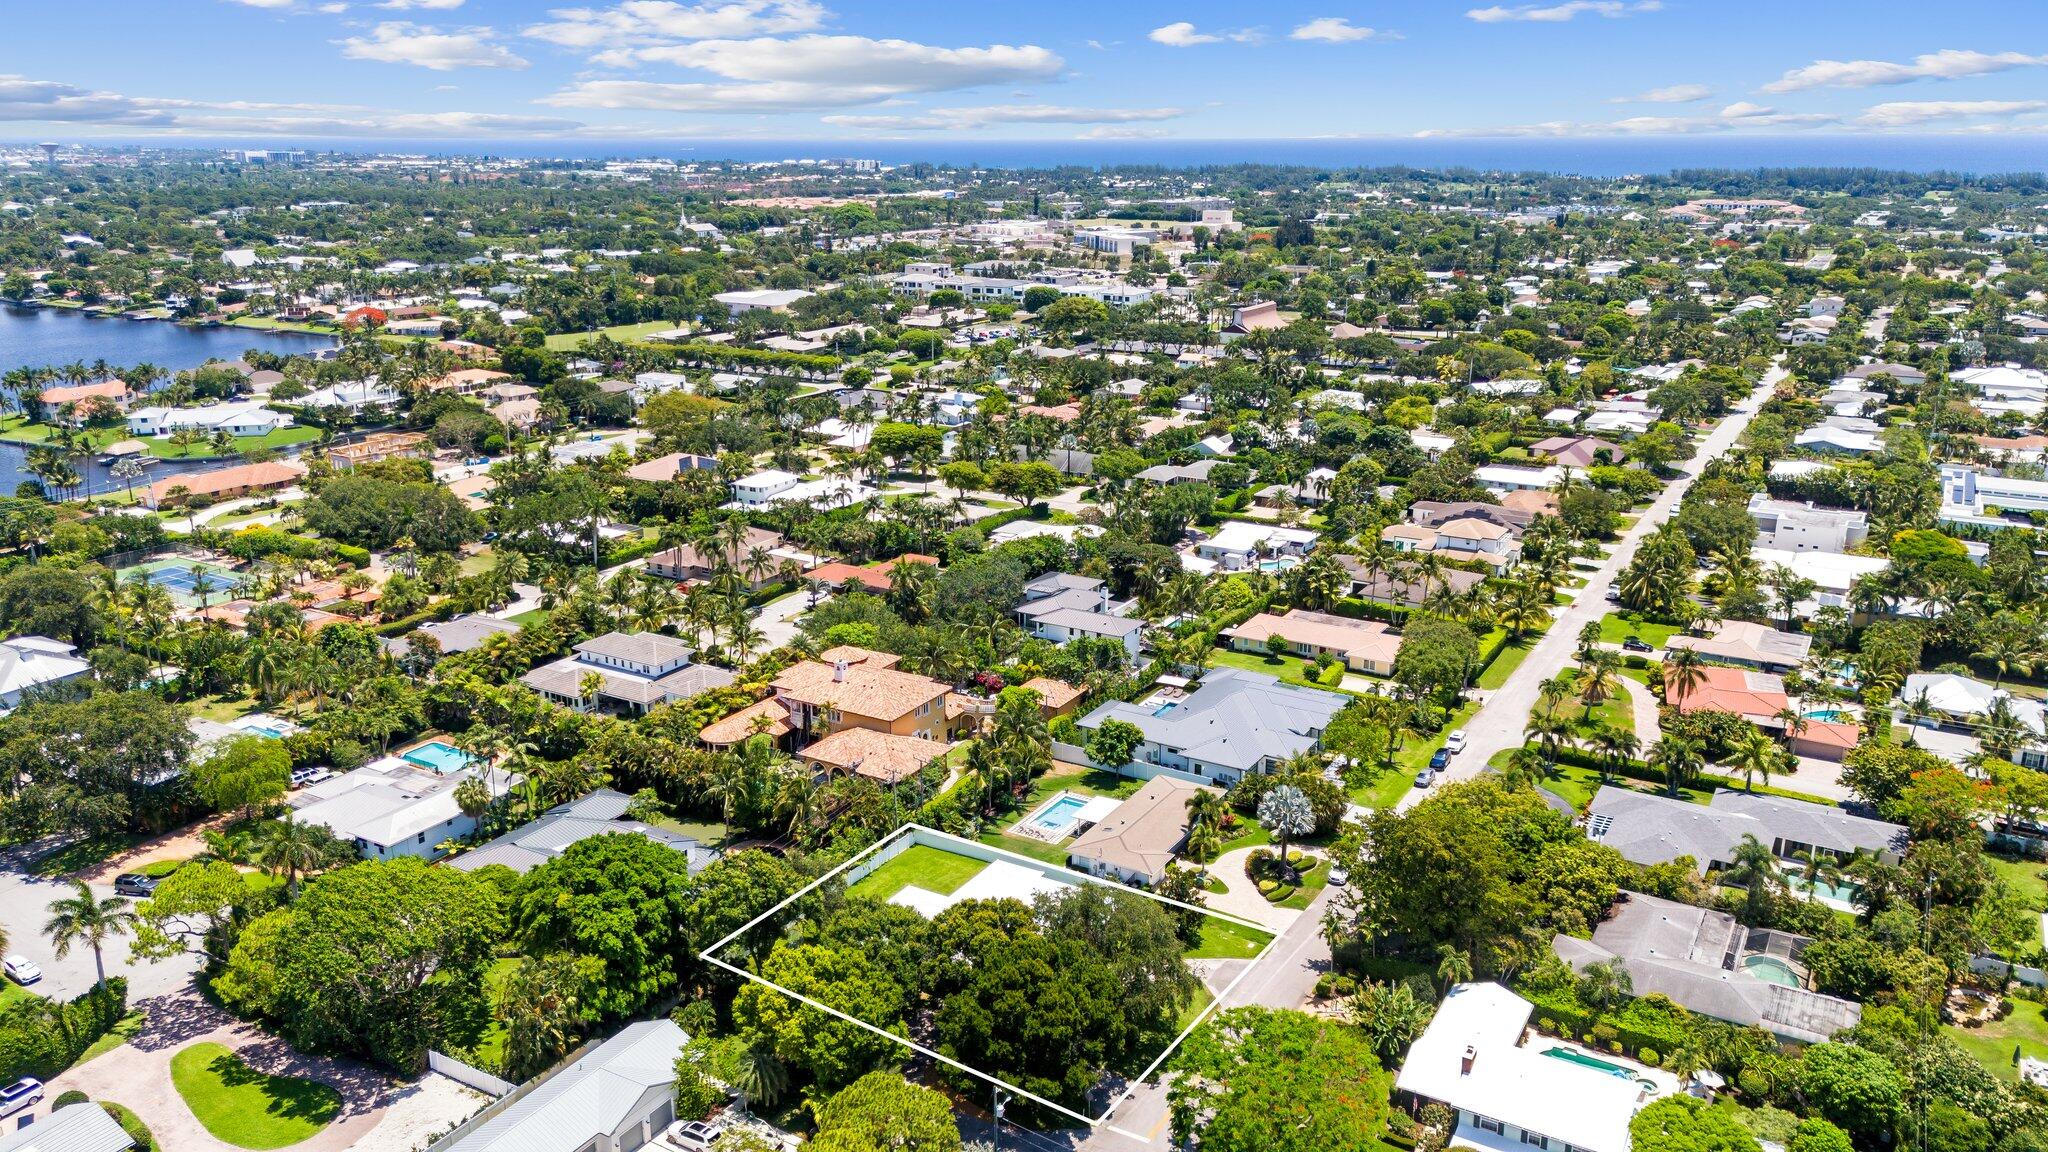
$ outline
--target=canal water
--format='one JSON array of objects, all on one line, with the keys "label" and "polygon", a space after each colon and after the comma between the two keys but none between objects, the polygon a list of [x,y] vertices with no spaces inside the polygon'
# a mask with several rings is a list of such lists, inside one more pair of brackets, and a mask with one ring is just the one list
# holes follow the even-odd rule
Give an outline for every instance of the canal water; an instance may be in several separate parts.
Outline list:
[{"label": "canal water", "polygon": [[[172,372],[193,368],[210,360],[235,360],[252,348],[283,354],[306,353],[333,346],[335,340],[322,336],[232,328],[191,328],[163,321],[132,321],[52,308],[23,309],[0,304],[0,373],[18,367],[59,366],[103,360],[117,368],[148,362]],[[12,495],[21,483],[34,479],[25,469],[26,449],[20,444],[0,442],[0,495]],[[139,483],[148,483],[167,475],[209,471],[235,462],[176,461],[152,461]],[[86,473],[93,494],[123,487],[97,459],[73,462]]]}]

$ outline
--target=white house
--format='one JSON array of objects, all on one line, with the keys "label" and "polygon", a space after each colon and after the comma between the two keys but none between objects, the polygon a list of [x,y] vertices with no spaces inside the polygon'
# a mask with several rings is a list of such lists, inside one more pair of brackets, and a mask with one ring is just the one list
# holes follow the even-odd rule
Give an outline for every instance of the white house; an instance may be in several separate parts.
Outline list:
[{"label": "white house", "polygon": [[246,401],[216,404],[190,408],[143,407],[130,411],[127,416],[128,429],[133,435],[152,436],[190,430],[208,435],[221,431],[236,436],[261,436],[293,425],[294,421],[289,415],[269,409],[259,402]]},{"label": "white house", "polygon": [[344,840],[351,841],[366,860],[390,860],[408,856],[430,861],[439,858],[441,843],[468,835],[478,827],[476,819],[463,813],[454,793],[468,779],[481,778],[494,796],[502,796],[522,778],[486,767],[464,767],[449,773],[435,772],[397,757],[386,757],[308,788],[289,800],[298,822],[322,825]]},{"label": "white house", "polygon": [[865,500],[876,494],[875,489],[848,479],[834,478],[806,481],[794,474],[774,469],[768,469],[734,481],[732,485],[734,499],[723,506],[729,509],[764,507],[780,502],[800,503],[824,510],[842,508]]},{"label": "white house", "polygon": [[0,713],[13,710],[29,692],[83,679],[91,675],[91,665],[77,656],[76,646],[43,636],[28,635],[0,641]]},{"label": "white house", "polygon": [[732,315],[737,316],[745,312],[756,310],[778,312],[786,311],[795,302],[815,294],[809,291],[798,289],[781,290],[773,289],[761,289],[744,291],[732,291],[715,294],[713,300],[726,307]]},{"label": "white house", "polygon": [[1536,468],[1528,468],[1506,465],[1484,465],[1473,470],[1476,484],[1498,494],[1528,490],[1547,490],[1555,488],[1564,473],[1560,467],[1553,465]]},{"label": "white house", "polygon": [[1125,649],[1131,662],[1138,660],[1143,621],[1131,616],[1132,601],[1112,601],[1104,580],[1057,572],[1040,576],[1023,586],[1024,599],[1012,609],[1012,614],[1030,635],[1056,644],[1080,638],[1104,638],[1118,641]]},{"label": "white house", "polygon": [[1765,547],[1794,551],[1845,552],[1867,539],[1869,530],[1868,517],[1863,511],[1820,508],[1811,502],[1799,503],[1771,499],[1765,493],[1757,493],[1748,501],[1748,510],[1758,526],[1758,544]]},{"label": "white house", "polygon": [[602,1043],[588,1049],[523,1092],[506,1097],[428,1148],[432,1152],[625,1152],[657,1145],[657,1138],[675,1119],[673,1089],[676,1064],[690,1037],[671,1020],[659,1019],[632,1023]]},{"label": "white house", "polygon": [[1430,1025],[1412,1046],[1395,1082],[1398,1091],[1447,1106],[1457,1117],[1451,1145],[1504,1152],[1527,1148],[1545,1152],[1630,1152],[1630,1120],[1653,1098],[1671,1089],[1663,1080],[1609,1073],[1613,1061],[1597,1061],[1540,1037],[1525,1045],[1533,1005],[1496,983],[1466,983],[1453,988],[1438,1007]]},{"label": "white house", "polygon": [[1803,430],[1794,436],[1794,447],[1823,454],[1866,456],[1882,451],[1883,445],[1879,437],[1869,432],[1842,428],[1824,424]]},{"label": "white house", "polygon": [[1312,549],[1320,535],[1310,530],[1232,520],[1221,525],[1213,535],[1196,546],[1195,552],[1198,557],[1215,563],[1225,570],[1243,570],[1253,567],[1261,557],[1304,556]]},{"label": "white house", "polygon": [[[657,633],[610,633],[575,644],[572,655],[532,669],[520,677],[521,683],[552,700],[580,710],[607,706],[629,714],[640,714],[659,704],[688,699],[708,690],[733,684],[735,676],[725,669],[693,662],[694,650],[684,641]],[[599,683],[594,698],[586,697],[584,680],[594,675]]]},{"label": "white house", "polygon": [[373,377],[366,380],[341,382],[311,391],[295,399],[281,402],[306,407],[355,411],[366,407],[396,405],[403,397]]}]

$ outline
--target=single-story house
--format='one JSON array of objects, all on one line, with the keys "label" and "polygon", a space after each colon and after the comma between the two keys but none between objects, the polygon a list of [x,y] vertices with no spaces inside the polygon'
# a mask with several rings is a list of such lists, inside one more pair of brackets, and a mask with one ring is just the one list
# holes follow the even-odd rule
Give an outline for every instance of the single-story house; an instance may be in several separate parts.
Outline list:
[{"label": "single-story house", "polygon": [[385,640],[384,647],[394,656],[403,657],[411,651],[411,637],[424,635],[433,639],[442,655],[458,654],[479,648],[493,635],[517,635],[522,630],[520,625],[510,621],[474,614],[466,613],[447,620],[424,624],[407,635]]},{"label": "single-story house", "polygon": [[691,837],[624,817],[631,798],[610,788],[599,788],[580,798],[561,805],[483,845],[445,861],[445,866],[469,872],[490,865],[503,865],[522,875],[565,852],[571,845],[598,835],[626,834],[643,836],[684,855],[689,873],[696,874],[717,860],[720,854]]},{"label": "single-story house", "polygon": [[494,796],[504,795],[522,778],[484,766],[465,766],[447,774],[431,770],[397,757],[385,757],[368,765],[311,786],[289,799],[298,822],[325,826],[339,838],[352,842],[365,859],[386,860],[409,856],[431,861],[441,856],[440,844],[469,835],[476,829],[477,820],[463,813],[455,797],[456,788],[471,777],[481,778]]},{"label": "single-story house", "polygon": [[1814,640],[1810,635],[1782,632],[1764,624],[1748,621],[1732,620],[1723,622],[1712,637],[1673,635],[1665,644],[1666,649],[1690,648],[1706,660],[1773,673],[1789,672],[1805,662]]},{"label": "single-story house", "polygon": [[1237,520],[1224,521],[1213,535],[1197,544],[1194,551],[1198,557],[1215,563],[1225,570],[1234,571],[1252,568],[1261,557],[1305,556],[1320,538],[1316,531]]},{"label": "single-story house", "polygon": [[1068,866],[1097,877],[1150,887],[1160,882],[1188,832],[1187,804],[1192,797],[1204,790],[1203,786],[1165,776],[1156,776],[1080,836],[1068,848]]},{"label": "single-story house", "polygon": [[298,482],[305,475],[305,466],[290,460],[274,460],[228,467],[208,472],[178,474],[161,478],[141,490],[140,503],[153,510],[184,503],[195,497],[209,497],[217,501],[286,488]]},{"label": "single-story house", "polygon": [[46,1118],[34,1119],[26,1112],[20,1114],[22,1125],[0,1137],[0,1152],[126,1152],[134,1147],[134,1141],[108,1111],[97,1102],[83,1101],[56,1108]]},{"label": "single-story house", "polygon": [[1279,636],[1294,654],[1308,658],[1337,657],[1352,671],[1390,677],[1402,638],[1388,631],[1385,624],[1295,608],[1281,616],[1263,611],[1222,633],[1234,651],[1268,653],[1270,637]]},{"label": "single-story house", "polygon": [[1903,826],[1860,816],[1829,805],[1729,790],[1718,791],[1707,806],[1615,786],[1602,786],[1589,805],[1586,826],[1587,838],[1612,847],[1634,863],[1649,865],[1690,857],[1701,873],[1729,868],[1745,835],[1753,836],[1789,866],[1803,853],[1826,852],[1843,861],[1860,854],[1895,863],[1904,851],[1907,831]]},{"label": "single-story house", "polygon": [[27,694],[86,679],[92,676],[92,666],[80,656],[75,645],[38,635],[25,635],[0,641],[0,715],[16,708]]},{"label": "single-story house", "polygon": [[429,1147],[429,1152],[629,1152],[651,1145],[676,1118],[673,1088],[676,1064],[690,1037],[671,1020],[660,1019],[631,1023],[604,1042],[584,1049],[523,1091],[506,1097]]},{"label": "single-story house", "polygon": [[1132,724],[1144,735],[1129,766],[1097,765],[1149,777],[1165,770],[1184,773],[1227,786],[1250,774],[1269,771],[1281,762],[1319,746],[1322,732],[1349,700],[1341,694],[1287,684],[1263,673],[1226,667],[1206,672],[1198,686],[1178,699],[1104,702],[1076,723],[1086,733],[1112,718]]}]

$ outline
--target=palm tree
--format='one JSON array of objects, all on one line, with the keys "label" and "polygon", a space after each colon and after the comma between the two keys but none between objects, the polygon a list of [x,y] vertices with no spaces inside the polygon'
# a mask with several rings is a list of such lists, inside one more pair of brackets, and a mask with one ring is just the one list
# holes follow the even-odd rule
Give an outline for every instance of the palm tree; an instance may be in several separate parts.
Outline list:
[{"label": "palm tree", "polygon": [[2033,637],[2021,629],[1995,632],[1987,638],[1981,649],[1971,653],[1975,659],[1991,661],[1998,672],[1994,682],[1994,691],[2001,687],[2003,676],[2013,670],[2024,676],[2033,670],[2038,658]]},{"label": "palm tree", "polygon": [[1758,777],[1767,788],[1771,773],[1781,766],[1784,753],[1777,743],[1763,730],[1752,727],[1747,729],[1732,751],[1727,762],[1728,766],[1742,775],[1745,792],[1753,791],[1753,783]]},{"label": "palm tree", "polygon": [[1745,833],[1741,841],[1733,850],[1731,865],[1722,875],[1722,882],[1745,888],[1745,922],[1753,924],[1761,920],[1784,885],[1785,879],[1770,848],[1759,841],[1753,834]]},{"label": "palm tree", "polygon": [[1437,951],[1439,962],[1435,973],[1446,995],[1452,987],[1470,981],[1473,976],[1473,968],[1469,954],[1449,943],[1439,945]]},{"label": "palm tree", "polygon": [[1652,746],[1647,756],[1647,763],[1662,773],[1671,796],[1676,799],[1683,788],[1692,782],[1705,763],[1704,750],[1697,740],[1666,734]]},{"label": "palm tree", "polygon": [[1667,649],[1662,671],[1665,699],[1674,707],[1679,707],[1685,698],[1704,684],[1707,677],[1699,654],[1690,647],[1681,646]]},{"label": "palm tree", "polygon": [[252,855],[253,861],[269,875],[284,874],[287,880],[287,901],[296,898],[302,876],[327,862],[326,834],[320,826],[301,824],[288,814],[285,818],[264,827],[259,833]]},{"label": "palm tree", "polygon": [[786,1067],[768,1044],[752,1044],[737,1054],[732,1072],[732,1087],[742,1094],[741,1111],[745,1110],[749,1103],[756,1102],[771,1108],[789,1088],[790,1078]]},{"label": "palm tree", "polygon": [[1640,749],[1640,742],[1632,731],[1608,725],[1601,725],[1592,736],[1592,742],[1598,754],[1602,782],[1607,784],[1611,775],[1618,775]]},{"label": "palm tree", "polygon": [[74,944],[82,941],[92,949],[99,986],[106,983],[102,945],[109,939],[125,935],[132,931],[137,918],[124,897],[97,898],[84,882],[76,882],[76,893],[72,896],[58,899],[47,906],[51,915],[42,932],[54,943],[56,956],[60,959],[65,958]]}]

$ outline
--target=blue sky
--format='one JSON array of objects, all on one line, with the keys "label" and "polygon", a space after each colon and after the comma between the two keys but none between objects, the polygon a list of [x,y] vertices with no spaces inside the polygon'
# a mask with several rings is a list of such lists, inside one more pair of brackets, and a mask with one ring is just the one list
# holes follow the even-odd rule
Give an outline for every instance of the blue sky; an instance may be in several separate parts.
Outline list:
[{"label": "blue sky", "polygon": [[2037,0],[1718,0],[1540,0],[1536,3],[1371,2],[1110,4],[1055,0],[1010,4],[925,0],[60,0],[14,0],[0,57],[0,138],[591,139],[686,137],[1096,139],[1470,136],[1591,137],[1717,134],[2048,132],[2048,29]]}]

